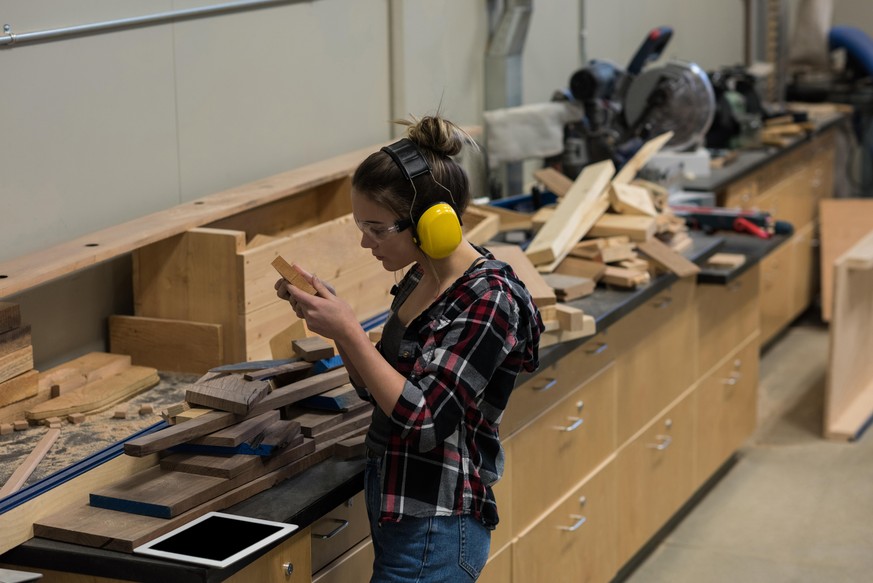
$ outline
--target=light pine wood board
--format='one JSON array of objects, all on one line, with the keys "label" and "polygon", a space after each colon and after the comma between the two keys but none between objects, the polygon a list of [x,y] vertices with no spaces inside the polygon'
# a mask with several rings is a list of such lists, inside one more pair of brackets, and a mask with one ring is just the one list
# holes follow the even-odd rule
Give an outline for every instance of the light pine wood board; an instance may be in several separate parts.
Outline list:
[{"label": "light pine wood board", "polygon": [[592,224],[608,207],[608,196],[606,189],[615,171],[613,163],[607,160],[585,167],[568,192],[559,202],[556,210],[537,233],[525,252],[535,265],[550,263],[566,255],[570,248],[583,237]]},{"label": "light pine wood board", "polygon": [[697,265],[655,238],[637,244],[637,249],[642,253],[664,269],[673,273],[680,277],[686,277],[693,276],[699,273],[701,269]]},{"label": "light pine wood board", "polygon": [[834,263],[836,259],[873,230],[873,199],[824,199],[819,202],[820,246],[822,320],[830,321],[833,310]]},{"label": "light pine wood board", "polygon": [[588,236],[595,237],[627,236],[632,241],[645,242],[655,235],[657,228],[656,220],[652,217],[636,215],[602,214],[588,232]]},{"label": "light pine wood board", "polygon": [[527,288],[538,307],[543,307],[555,304],[557,300],[553,289],[547,283],[522,249],[516,245],[494,245],[488,248],[496,258],[509,264]]},{"label": "light pine wood board", "polygon": [[29,345],[12,352],[4,356],[0,357],[0,382],[6,381],[33,369],[34,365],[33,358],[33,347]]},{"label": "light pine wood board", "polygon": [[48,392],[53,385],[58,386],[61,393],[83,386],[88,383],[97,381],[122,372],[128,369],[132,363],[131,356],[124,354],[113,354],[102,352],[91,352],[40,373],[39,378],[40,391]]},{"label": "light pine wood board", "polygon": [[58,438],[60,434],[60,429],[50,428],[40,440],[32,451],[7,480],[0,489],[0,498],[4,498],[19,490]]},{"label": "light pine wood board", "polygon": [[838,258],[835,262],[834,310],[830,330],[828,377],[826,387],[824,424],[826,438],[838,440],[854,440],[873,415],[873,361],[869,357],[873,348],[873,241],[872,231]]},{"label": "light pine wood board", "polygon": [[377,145],[318,162],[224,191],[101,230],[43,250],[0,263],[0,273],[7,276],[0,284],[0,298],[10,295],[132,251],[155,242],[169,238],[193,228],[208,224],[262,205],[307,191],[334,180],[348,177],[365,157],[381,146]]},{"label": "light pine wood board", "polygon": [[573,180],[563,174],[554,168],[549,167],[537,170],[533,172],[533,176],[538,180],[550,191],[559,197],[563,197],[572,188]]},{"label": "light pine wood board", "polygon": [[620,213],[637,215],[654,216],[658,214],[651,196],[648,190],[642,187],[631,184],[625,184],[616,182],[611,185],[610,195],[612,207],[616,212]]},{"label": "light pine wood board", "polygon": [[218,324],[136,316],[111,315],[109,319],[109,345],[112,352],[131,355],[132,362],[137,365],[154,367],[158,370],[179,372],[202,373],[224,362],[222,326]]},{"label": "light pine wood board", "polygon": [[0,333],[4,333],[8,331],[12,330],[21,326],[20,308],[19,304],[10,302],[0,302]]},{"label": "light pine wood board", "polygon": [[673,136],[673,132],[671,131],[660,135],[646,142],[642,146],[632,157],[629,161],[624,164],[613,179],[613,183],[620,184],[628,184],[635,178],[637,174],[651,159]]},{"label": "light pine wood board", "polygon": [[553,273],[557,274],[574,275],[583,277],[587,277],[595,281],[599,281],[605,271],[606,267],[603,263],[580,258],[569,255],[561,261]]},{"label": "light pine wood board", "polygon": [[247,360],[240,340],[244,340],[242,319],[244,295],[239,254],[245,250],[245,232],[208,228],[196,228],[166,240],[160,241],[136,251],[133,255],[134,311],[137,316],[216,324],[221,324],[225,360],[232,362]]},{"label": "light pine wood board", "polygon": [[312,295],[316,295],[316,290],[294,266],[286,261],[282,256],[277,256],[272,260],[271,264],[278,273],[290,284]]},{"label": "light pine wood board", "polygon": [[465,238],[472,243],[482,245],[491,239],[499,232],[500,222],[500,216],[496,213],[490,211],[488,207],[469,205],[462,217],[462,230]]},{"label": "light pine wood board", "polygon": [[32,345],[31,325],[25,325],[0,333],[0,358],[19,350]]},{"label": "light pine wood board", "polygon": [[498,232],[504,232],[516,230],[529,230],[532,228],[531,215],[528,213],[519,212],[494,205],[487,205],[488,212],[497,215],[499,219],[498,226]]},{"label": "light pine wood board", "polygon": [[154,368],[131,366],[127,370],[67,392],[58,397],[35,406],[26,412],[26,417],[30,420],[40,420],[52,417],[63,417],[70,414],[82,412],[91,413],[102,411],[145,390],[158,384],[160,380]]},{"label": "light pine wood board", "polygon": [[[38,379],[38,372],[35,370],[31,370],[0,383],[0,407],[4,407],[10,404],[16,403],[37,396],[39,392]],[[0,421],[5,421],[0,417]]]}]

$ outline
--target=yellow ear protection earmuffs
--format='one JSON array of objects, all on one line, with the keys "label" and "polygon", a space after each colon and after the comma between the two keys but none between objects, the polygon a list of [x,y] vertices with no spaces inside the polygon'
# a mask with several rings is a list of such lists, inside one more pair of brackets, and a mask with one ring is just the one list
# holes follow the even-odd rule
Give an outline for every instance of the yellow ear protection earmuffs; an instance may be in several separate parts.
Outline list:
[{"label": "yellow ear protection earmuffs", "polygon": [[[409,226],[413,227],[413,239],[427,256],[437,259],[448,257],[462,241],[461,221],[454,207],[447,202],[438,202],[425,209],[416,219],[413,214],[417,194],[413,180],[417,177],[426,173],[433,175],[430,166],[415,144],[406,137],[392,144],[382,148],[398,166],[412,186],[414,194],[409,219],[400,221],[399,225],[403,230]],[[446,190],[451,197],[451,192],[442,185],[437,182],[439,186]]]}]

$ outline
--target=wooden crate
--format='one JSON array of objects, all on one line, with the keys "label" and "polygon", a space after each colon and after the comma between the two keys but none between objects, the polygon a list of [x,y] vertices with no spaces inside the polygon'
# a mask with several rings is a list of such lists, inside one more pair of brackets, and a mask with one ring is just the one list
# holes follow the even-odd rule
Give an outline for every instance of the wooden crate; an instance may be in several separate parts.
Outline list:
[{"label": "wooden crate", "polygon": [[133,254],[134,303],[136,316],[221,325],[223,353],[215,358],[227,363],[271,358],[270,340],[298,320],[288,305],[277,298],[273,286],[279,275],[270,264],[277,255],[300,264],[334,286],[339,294],[350,303],[362,320],[383,313],[391,303],[389,291],[394,282],[394,273],[386,272],[368,250],[360,247],[360,235],[350,213],[350,177],[332,179],[280,200],[138,249]]}]

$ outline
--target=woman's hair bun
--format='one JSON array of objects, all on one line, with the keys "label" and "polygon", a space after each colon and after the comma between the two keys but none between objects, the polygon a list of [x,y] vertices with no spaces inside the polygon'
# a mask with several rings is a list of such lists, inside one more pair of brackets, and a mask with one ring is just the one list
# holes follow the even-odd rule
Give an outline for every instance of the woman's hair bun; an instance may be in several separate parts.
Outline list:
[{"label": "woman's hair bun", "polygon": [[414,117],[410,120],[403,120],[396,122],[407,126],[407,137],[418,146],[429,150],[441,156],[454,156],[460,152],[465,143],[475,144],[473,140],[469,134],[453,123],[438,116],[426,116],[419,119]]}]

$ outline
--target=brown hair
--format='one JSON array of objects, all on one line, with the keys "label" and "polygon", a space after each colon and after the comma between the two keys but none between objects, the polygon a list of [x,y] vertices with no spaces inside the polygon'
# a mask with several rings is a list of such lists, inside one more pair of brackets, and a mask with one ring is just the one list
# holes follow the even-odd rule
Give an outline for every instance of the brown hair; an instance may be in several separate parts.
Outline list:
[{"label": "brown hair", "polygon": [[[458,154],[466,143],[476,146],[470,135],[453,123],[438,116],[427,116],[420,119],[400,120],[394,122],[407,127],[406,137],[415,144],[430,166],[431,171],[413,179],[414,189],[401,170],[387,153],[381,150],[370,155],[358,166],[351,180],[354,189],[395,212],[399,218],[412,217],[417,220],[421,213],[435,203],[444,202],[451,204],[459,215],[463,214],[470,200],[469,184],[466,172],[451,156]],[[415,209],[411,208],[415,198]]]}]

